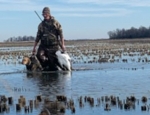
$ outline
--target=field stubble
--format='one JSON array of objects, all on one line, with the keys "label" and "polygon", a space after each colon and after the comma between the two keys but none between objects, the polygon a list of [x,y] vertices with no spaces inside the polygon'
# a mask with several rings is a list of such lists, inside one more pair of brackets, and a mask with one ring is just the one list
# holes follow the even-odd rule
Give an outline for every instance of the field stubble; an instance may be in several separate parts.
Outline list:
[{"label": "field stubble", "polygon": [[[116,40],[102,39],[99,39],[95,40],[66,40],[65,43],[67,51],[73,60],[72,59],[73,63],[78,63],[82,62],[86,63],[101,62],[112,62],[116,61],[116,57],[119,58],[117,57],[121,58],[122,56],[122,61],[126,62],[128,60],[124,59],[123,59],[122,55],[126,55],[131,56],[138,55],[136,54],[134,53],[137,52],[139,53],[137,54],[141,56],[148,55],[150,55],[150,50],[149,52],[150,46],[150,39],[132,39]],[[4,43],[6,42],[0,43],[1,52],[0,50],[0,55],[9,55],[10,53],[13,55],[26,55],[31,54],[33,45],[34,45],[34,41],[30,42],[12,42]],[[9,50],[3,51],[3,48],[8,48],[11,47],[23,47],[23,50],[19,49],[20,50]],[[150,59],[146,58],[143,60],[149,62],[149,60]],[[140,57],[137,61],[141,61]],[[27,48],[30,47],[29,49],[24,49]]]}]

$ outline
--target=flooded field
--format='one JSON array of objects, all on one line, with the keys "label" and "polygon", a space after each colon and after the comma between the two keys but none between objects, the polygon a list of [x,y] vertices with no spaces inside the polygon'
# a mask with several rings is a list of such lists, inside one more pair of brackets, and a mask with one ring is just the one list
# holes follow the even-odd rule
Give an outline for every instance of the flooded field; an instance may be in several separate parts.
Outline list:
[{"label": "flooded field", "polygon": [[[31,44],[26,45],[22,46],[15,45],[17,46],[5,45],[1,45],[0,50],[0,100],[0,114],[9,115],[38,115],[45,106],[47,102],[53,102],[53,108],[51,104],[51,113],[56,114],[65,115],[69,115],[73,114],[78,115],[116,115],[116,113],[120,115],[126,115],[128,114],[133,115],[150,114],[150,73],[149,75],[150,67],[150,40],[126,40],[122,41],[116,40],[94,40],[92,41],[78,41],[66,42],[67,50],[72,59],[73,71],[71,72],[52,72],[44,73],[38,72],[34,73],[30,73],[26,71],[25,66],[20,63],[24,55],[31,55],[32,48]],[[23,106],[20,108],[17,106],[19,103]],[[25,98],[25,101],[19,101]],[[10,101],[10,97],[12,98],[12,102]]]}]

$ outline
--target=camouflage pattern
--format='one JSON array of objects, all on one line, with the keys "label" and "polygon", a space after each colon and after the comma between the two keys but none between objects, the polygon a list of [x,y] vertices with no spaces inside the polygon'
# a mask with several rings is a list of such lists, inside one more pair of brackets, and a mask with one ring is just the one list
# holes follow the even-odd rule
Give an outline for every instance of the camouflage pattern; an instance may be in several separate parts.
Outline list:
[{"label": "camouflage pattern", "polygon": [[[42,66],[42,67],[46,68],[47,64],[48,63],[54,68],[51,68],[55,70],[55,63],[56,61],[55,52],[60,49],[59,44],[59,37],[62,38],[63,38],[63,34],[62,29],[60,23],[51,16],[51,19],[47,21],[47,20],[42,21],[39,25],[38,27],[38,31],[37,33],[36,40],[35,40],[38,44],[39,40],[41,42],[39,46],[37,54],[37,58],[38,58]],[[48,58],[48,60],[49,62],[47,62],[46,58]]]},{"label": "camouflage pattern", "polygon": [[42,12],[43,14],[46,13],[50,14],[50,9],[48,7],[44,7]]},{"label": "camouflage pattern", "polygon": [[55,52],[59,49],[56,47],[52,47],[51,49],[49,48],[44,48],[40,46],[37,53],[37,57],[39,60],[44,70],[49,71],[49,70],[54,71],[58,70],[59,69],[55,66],[58,64],[57,58],[55,54]]},{"label": "camouflage pattern", "polygon": [[59,41],[58,40],[60,35],[60,38],[63,38],[63,34],[61,26],[59,22],[58,21],[53,18],[55,17],[51,17],[51,19],[47,21],[45,21],[45,20],[40,23],[38,27],[38,29],[37,36],[35,41],[37,42],[41,41],[41,42],[40,46],[41,45],[44,47],[48,47],[55,46],[59,45]]}]

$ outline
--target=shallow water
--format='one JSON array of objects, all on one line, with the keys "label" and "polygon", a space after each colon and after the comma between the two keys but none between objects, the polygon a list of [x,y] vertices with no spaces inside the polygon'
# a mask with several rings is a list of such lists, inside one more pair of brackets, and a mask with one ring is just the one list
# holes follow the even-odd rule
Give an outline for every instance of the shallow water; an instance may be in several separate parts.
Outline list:
[{"label": "shallow water", "polygon": [[[16,115],[25,115],[23,108],[21,112],[16,112],[15,108],[15,104],[18,102],[18,98],[22,95],[26,98],[26,100],[34,100],[36,96],[40,94],[43,97],[48,97],[52,100],[56,99],[56,95],[65,95],[69,99],[74,99],[76,111],[75,114],[78,115],[109,115],[109,114],[114,115],[118,114],[123,115],[129,114],[134,115],[149,114],[149,111],[141,111],[141,105],[144,105],[141,101],[142,96],[146,96],[149,100],[150,90],[150,77],[149,73],[150,69],[150,63],[141,63],[143,62],[138,63],[134,62],[126,63],[108,63],[78,64],[73,64],[74,71],[70,72],[64,72],[42,73],[27,73],[25,70],[25,66],[18,63],[12,63],[7,61],[7,62],[0,60],[0,95],[4,95],[8,97],[12,96],[14,100],[14,104],[10,106],[10,112],[8,113],[5,112],[0,114]],[[111,106],[111,111],[104,111],[105,102],[101,103],[100,107],[95,105],[97,105],[96,99],[103,96],[112,96],[110,95],[118,96],[121,100],[125,100],[127,96],[134,96],[140,100],[140,104],[136,104],[136,108],[127,111],[123,109],[122,110],[115,106]],[[95,99],[94,107],[91,107],[88,103],[84,103],[84,107],[79,107],[78,98],[81,96],[89,96]],[[40,111],[42,107],[37,108],[32,111],[27,115],[37,115]],[[72,114],[68,108],[64,114],[68,115]],[[145,104],[149,105],[149,101]]]}]

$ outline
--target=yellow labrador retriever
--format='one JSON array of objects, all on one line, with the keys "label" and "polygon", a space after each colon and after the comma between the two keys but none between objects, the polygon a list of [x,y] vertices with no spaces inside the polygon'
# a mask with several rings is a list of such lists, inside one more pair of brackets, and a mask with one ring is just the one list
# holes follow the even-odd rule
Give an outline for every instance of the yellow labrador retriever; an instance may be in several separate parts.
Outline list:
[{"label": "yellow labrador retriever", "polygon": [[26,65],[26,69],[29,71],[32,71],[43,70],[42,66],[41,65],[36,56],[30,56],[32,57],[24,56],[22,60],[22,64],[25,65]]}]

